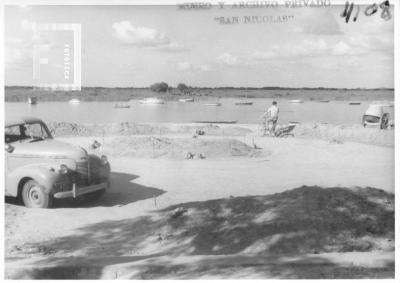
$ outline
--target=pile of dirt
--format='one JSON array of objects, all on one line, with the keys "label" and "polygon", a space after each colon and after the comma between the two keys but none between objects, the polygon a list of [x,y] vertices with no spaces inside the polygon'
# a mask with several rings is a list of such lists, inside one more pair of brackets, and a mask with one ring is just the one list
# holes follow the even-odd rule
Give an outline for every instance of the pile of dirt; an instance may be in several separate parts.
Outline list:
[{"label": "pile of dirt", "polygon": [[358,251],[363,252],[377,250],[394,251],[394,195],[375,188],[357,188],[356,189],[308,187],[299,188],[272,195],[251,197],[242,197],[201,202],[188,203],[166,209],[166,213],[173,216],[178,208],[188,212],[181,217],[165,219],[164,227],[174,227],[169,232],[182,242],[191,239],[188,249],[193,254],[274,254],[344,252]]},{"label": "pile of dirt", "polygon": [[253,148],[240,141],[233,139],[226,139],[188,138],[161,138],[149,136],[131,136],[127,137],[124,136],[113,139],[109,144],[105,144],[104,150],[109,154],[113,156],[152,158],[192,159],[201,158],[211,158],[237,156],[246,156],[255,157],[260,155],[261,151]]},{"label": "pile of dirt", "polygon": [[394,130],[382,130],[378,128],[365,128],[361,125],[338,125],[314,123],[297,124],[293,132],[295,137],[304,138],[324,139],[336,143],[342,143],[348,141],[383,146],[394,147]]},{"label": "pile of dirt", "polygon": [[163,254],[172,256],[185,255],[235,255],[256,256],[314,254],[338,252],[394,251],[394,195],[375,188],[358,188],[352,189],[336,187],[331,188],[311,187],[302,187],[272,195],[237,197],[197,202],[184,203],[154,212],[147,216],[97,223],[80,228],[76,233],[47,242],[35,243],[26,243],[23,249],[28,251],[30,247],[42,246],[41,251],[51,250],[55,255],[59,254],[66,255],[78,252],[82,255],[97,256],[107,254],[107,256]]},{"label": "pile of dirt", "polygon": [[83,124],[64,122],[52,122],[48,124],[49,128],[54,136],[94,136],[127,135],[159,135],[157,136],[165,135],[194,134],[199,130],[203,131],[205,135],[218,136],[243,136],[251,132],[251,130],[244,127],[234,126],[225,126],[227,127],[211,124],[172,124],[162,123],[158,124],[144,123],[142,124],[129,122],[98,124]]},{"label": "pile of dirt", "polygon": [[[96,124],[89,124],[62,122],[52,122],[47,124],[52,133],[55,137],[88,136],[118,136],[147,135],[160,137],[171,135],[194,135],[199,131],[203,132],[205,136],[231,136],[242,137],[251,134],[256,134],[257,130],[251,125],[226,125],[204,124],[157,123],[137,123],[129,122]],[[394,130],[382,130],[375,128],[363,128],[362,125],[338,125],[315,123],[297,124],[293,131],[294,136],[300,138],[324,139],[336,143],[341,143],[349,141],[375,145],[393,147],[394,145]]]}]

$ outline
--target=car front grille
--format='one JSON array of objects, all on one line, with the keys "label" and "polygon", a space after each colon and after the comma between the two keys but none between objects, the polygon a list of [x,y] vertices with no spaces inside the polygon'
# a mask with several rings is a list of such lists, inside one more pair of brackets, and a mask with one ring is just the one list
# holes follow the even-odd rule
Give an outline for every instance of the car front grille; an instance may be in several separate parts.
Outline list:
[{"label": "car front grille", "polygon": [[89,183],[89,165],[88,161],[84,161],[82,162],[77,162],[76,165],[76,183],[79,185],[85,185]]},{"label": "car front grille", "polygon": [[55,192],[63,192],[70,191],[72,188],[72,184],[68,182],[59,182],[54,184],[54,188]]}]

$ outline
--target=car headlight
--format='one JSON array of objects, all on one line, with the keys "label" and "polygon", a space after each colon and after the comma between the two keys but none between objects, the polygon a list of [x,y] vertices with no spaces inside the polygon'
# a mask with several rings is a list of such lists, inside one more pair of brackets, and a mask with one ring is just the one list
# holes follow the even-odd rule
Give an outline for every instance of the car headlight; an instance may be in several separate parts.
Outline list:
[{"label": "car headlight", "polygon": [[68,173],[69,169],[67,166],[68,165],[62,164],[61,166],[60,164],[59,173],[64,175]]},{"label": "car headlight", "polygon": [[104,155],[102,155],[101,158],[101,164],[104,165],[108,164],[108,160],[106,156]]}]

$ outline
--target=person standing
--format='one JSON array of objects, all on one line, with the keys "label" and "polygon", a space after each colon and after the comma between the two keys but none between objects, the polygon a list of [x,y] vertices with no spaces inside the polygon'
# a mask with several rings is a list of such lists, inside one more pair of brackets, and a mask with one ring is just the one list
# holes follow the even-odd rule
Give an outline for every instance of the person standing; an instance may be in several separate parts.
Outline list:
[{"label": "person standing", "polygon": [[[273,101],[271,106],[268,108],[267,112],[265,112],[263,116],[266,118],[266,129],[270,130],[270,131],[274,137],[275,135],[275,129],[277,124],[279,113],[279,109],[276,101]],[[271,131],[269,125],[271,124],[272,125],[271,129]]]}]

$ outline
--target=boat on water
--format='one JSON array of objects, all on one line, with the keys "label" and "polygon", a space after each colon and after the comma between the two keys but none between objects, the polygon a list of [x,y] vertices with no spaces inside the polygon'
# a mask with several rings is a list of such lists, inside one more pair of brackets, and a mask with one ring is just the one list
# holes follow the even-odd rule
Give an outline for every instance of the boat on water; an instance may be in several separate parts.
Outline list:
[{"label": "boat on water", "polygon": [[214,102],[216,103],[207,103],[203,105],[208,106],[210,106],[217,107],[222,105],[222,103],[218,102]]},{"label": "boat on water", "polygon": [[29,97],[28,100],[28,104],[32,105],[36,105],[37,103],[37,97]]},{"label": "boat on water", "polygon": [[194,98],[182,98],[177,101],[181,102],[194,102]]},{"label": "boat on water", "polygon": [[304,101],[300,100],[288,100],[288,103],[304,103]]},{"label": "boat on water", "polygon": [[319,102],[324,103],[328,103],[331,101],[329,100],[319,100]]},{"label": "boat on water", "polygon": [[118,104],[118,103],[114,105],[114,108],[130,108],[130,105],[128,104]]},{"label": "boat on water", "polygon": [[351,101],[350,100],[349,105],[359,105],[362,103],[359,101]]},{"label": "boat on water", "polygon": [[210,124],[233,124],[237,123],[237,120],[222,120],[218,121],[193,121],[193,123],[197,123]]},{"label": "boat on water", "polygon": [[241,105],[246,106],[253,105],[253,102],[249,101],[239,101],[241,102],[236,102],[235,105]]},{"label": "boat on water", "polygon": [[253,102],[248,100],[247,101],[248,96],[247,94],[243,97],[245,97],[245,100],[235,102],[235,105],[242,106],[248,106],[253,105]]},{"label": "boat on water", "polygon": [[241,94],[236,97],[246,98],[244,99],[252,98],[256,98],[256,96],[255,95]]},{"label": "boat on water", "polygon": [[149,97],[151,98],[146,98],[139,100],[139,103],[142,104],[164,104],[164,101],[161,99],[154,97]]},{"label": "boat on water", "polygon": [[75,98],[70,100],[69,99],[69,104],[80,104],[80,100]]}]

